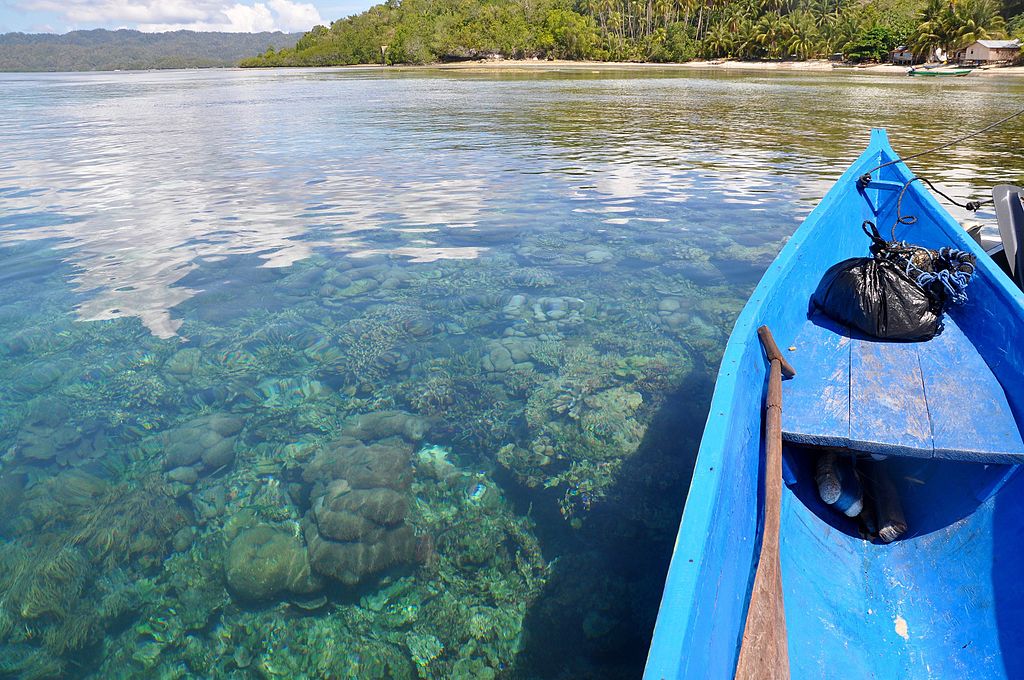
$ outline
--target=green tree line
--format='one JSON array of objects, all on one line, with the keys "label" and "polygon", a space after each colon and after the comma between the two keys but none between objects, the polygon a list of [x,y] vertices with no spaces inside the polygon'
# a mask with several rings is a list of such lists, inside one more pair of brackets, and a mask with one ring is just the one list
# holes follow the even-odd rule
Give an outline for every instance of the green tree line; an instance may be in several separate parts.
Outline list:
[{"label": "green tree line", "polygon": [[157,33],[147,33],[124,29],[114,31],[98,29],[57,34],[36,34],[14,33],[0,34],[0,71],[75,71],[219,67],[236,65],[239,60],[267,47],[281,48],[294,46],[300,35],[277,32],[236,33],[180,31]]},{"label": "green tree line", "polygon": [[422,63],[487,57],[674,62],[703,58],[727,58],[768,60],[821,58],[840,53],[852,61],[883,61],[894,47],[907,44],[918,56],[930,55],[937,47],[950,55],[976,40],[1024,36],[1023,0],[1004,8],[998,0],[389,0],[362,13],[308,31],[292,49],[271,50],[242,62],[243,66],[295,66],[382,63]]}]

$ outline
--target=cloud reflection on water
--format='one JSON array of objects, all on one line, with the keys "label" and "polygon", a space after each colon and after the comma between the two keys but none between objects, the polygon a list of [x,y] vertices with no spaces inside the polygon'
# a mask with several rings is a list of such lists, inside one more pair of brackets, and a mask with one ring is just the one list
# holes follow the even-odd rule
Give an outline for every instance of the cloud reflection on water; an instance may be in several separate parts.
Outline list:
[{"label": "cloud reflection on water", "polygon": [[[54,76],[7,76],[0,80],[0,95],[16,114],[0,121],[1,242],[52,239],[75,269],[74,287],[86,295],[76,311],[83,320],[135,316],[159,337],[172,337],[180,325],[173,308],[202,291],[180,283],[187,274],[216,256],[256,255],[266,267],[286,267],[319,251],[351,256],[385,254],[415,262],[482,256],[525,230],[559,223],[570,209],[603,228],[628,228],[631,221],[684,220],[687,200],[716,192],[735,209],[769,209],[773,201],[793,201],[805,215],[866,140],[866,127],[888,122],[898,143],[908,128],[933,124],[925,113],[970,93],[878,78],[843,79],[825,75],[771,80],[759,75],[680,73],[671,78],[555,78],[547,76],[492,80],[419,74],[401,79],[376,74],[299,71],[259,73],[224,71],[214,73]],[[956,197],[974,196],[991,171],[998,146],[973,142],[977,163],[948,154],[920,163]],[[916,87],[919,114],[882,104],[899,87]],[[1024,94],[993,83],[977,83],[974,90],[997,88],[1021,99]],[[987,112],[952,110],[973,121]],[[783,221],[779,239],[793,230],[791,219]],[[825,122],[820,109],[825,103],[833,108]]]}]

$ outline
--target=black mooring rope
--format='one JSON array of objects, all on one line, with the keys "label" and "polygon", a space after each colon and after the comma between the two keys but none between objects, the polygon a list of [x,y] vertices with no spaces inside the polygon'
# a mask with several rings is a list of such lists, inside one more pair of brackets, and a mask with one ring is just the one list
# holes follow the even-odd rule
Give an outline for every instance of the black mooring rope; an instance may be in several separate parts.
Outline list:
[{"label": "black mooring rope", "polygon": [[944,198],[952,204],[973,212],[979,209],[981,205],[994,202],[994,199],[988,199],[981,201],[969,201],[965,203],[961,203],[951,197],[936,187],[933,182],[924,177],[916,176],[906,182],[900,191],[897,199],[896,212],[896,221],[893,225],[891,234],[894,241],[895,239],[895,230],[898,225],[910,225],[917,222],[917,217],[912,215],[902,215],[901,210],[902,201],[905,193],[913,182],[917,181],[921,181],[927,184],[930,189]]},{"label": "black mooring rope", "polygon": [[[871,180],[871,176],[874,172],[890,165],[915,159],[947,148],[989,131],[1019,116],[1024,115],[1024,108],[980,129],[967,134],[930,149],[902,158],[897,158],[879,165],[865,173],[857,181],[861,189],[866,188]],[[900,200],[908,186],[914,181],[918,179],[927,183],[930,188],[953,204],[973,212],[978,210],[982,205],[993,202],[993,199],[989,199],[959,203],[935,187],[931,181],[925,178],[915,177],[904,186],[900,194]]]}]

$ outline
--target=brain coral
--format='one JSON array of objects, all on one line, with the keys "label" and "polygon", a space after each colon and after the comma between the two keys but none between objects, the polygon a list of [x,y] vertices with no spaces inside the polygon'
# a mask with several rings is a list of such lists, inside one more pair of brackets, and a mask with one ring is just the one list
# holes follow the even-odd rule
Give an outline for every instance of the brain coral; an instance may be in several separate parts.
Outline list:
[{"label": "brain coral", "polygon": [[225,574],[229,585],[236,594],[245,599],[259,600],[271,598],[286,592],[302,594],[316,590],[320,584],[311,572],[306,549],[299,538],[285,531],[266,525],[259,525],[242,531],[230,542],[225,567]]},{"label": "brain coral", "polygon": [[411,528],[405,522],[409,501],[408,491],[411,480],[411,447],[398,437],[366,445],[355,439],[343,438],[322,449],[304,470],[304,480],[314,485],[311,497],[311,508],[303,523],[313,570],[354,586],[366,577],[393,566],[411,562],[415,553],[415,537]]},{"label": "brain coral", "polygon": [[161,437],[164,449],[164,466],[167,470],[185,466],[194,466],[209,470],[231,463],[234,458],[235,435],[241,430],[243,423],[239,417],[224,414],[215,414],[195,418],[164,433]]}]

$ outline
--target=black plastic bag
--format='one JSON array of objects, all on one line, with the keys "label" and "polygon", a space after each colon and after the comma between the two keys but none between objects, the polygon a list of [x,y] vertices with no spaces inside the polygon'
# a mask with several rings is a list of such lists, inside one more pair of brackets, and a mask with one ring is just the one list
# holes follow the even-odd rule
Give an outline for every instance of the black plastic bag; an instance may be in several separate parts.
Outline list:
[{"label": "black plastic bag", "polygon": [[864,230],[873,241],[871,258],[852,258],[836,264],[826,272],[812,298],[812,304],[831,318],[876,338],[913,341],[928,340],[941,331],[941,318],[945,307],[949,301],[960,303],[966,300],[965,289],[974,270],[974,255],[944,247],[938,251],[895,241],[885,242],[872,222],[864,222]]},{"label": "black plastic bag", "polygon": [[831,318],[874,337],[895,340],[928,340],[937,334],[941,317],[941,310],[936,310],[932,300],[913,278],[893,262],[874,258],[853,258],[841,262],[830,268],[823,277],[813,297],[814,305]]}]

